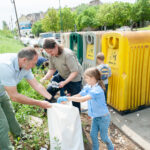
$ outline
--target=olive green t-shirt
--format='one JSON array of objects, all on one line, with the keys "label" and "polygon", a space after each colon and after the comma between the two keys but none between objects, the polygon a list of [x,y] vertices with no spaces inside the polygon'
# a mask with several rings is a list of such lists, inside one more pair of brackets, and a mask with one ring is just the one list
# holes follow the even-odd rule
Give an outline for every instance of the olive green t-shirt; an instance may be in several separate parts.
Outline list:
[{"label": "olive green t-shirt", "polygon": [[82,68],[74,52],[69,49],[65,48],[64,48],[62,52],[59,56],[55,57],[57,56],[50,56],[49,61],[50,61],[50,65],[49,68],[52,69],[56,69],[62,78],[67,79],[69,75],[73,72],[78,72],[78,75],[71,81],[74,82],[81,81],[82,75]]}]

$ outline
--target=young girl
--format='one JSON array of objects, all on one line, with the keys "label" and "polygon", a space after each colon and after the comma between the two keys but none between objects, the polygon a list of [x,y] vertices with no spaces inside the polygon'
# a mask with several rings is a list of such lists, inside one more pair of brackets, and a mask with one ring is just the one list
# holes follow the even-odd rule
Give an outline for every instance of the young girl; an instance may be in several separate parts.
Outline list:
[{"label": "young girl", "polygon": [[86,70],[84,74],[84,78],[87,83],[86,87],[85,85],[84,87],[79,94],[69,97],[59,97],[57,101],[59,103],[67,101],[71,101],[80,102],[88,101],[88,114],[91,118],[92,116],[92,122],[90,135],[92,140],[93,145],[92,146],[92,150],[99,150],[98,133],[100,131],[101,140],[105,143],[106,143],[108,150],[114,150],[114,147],[111,141],[108,136],[108,130],[110,122],[110,114],[107,107],[105,100],[104,91],[105,87],[101,79],[101,75],[97,68],[90,68]]}]

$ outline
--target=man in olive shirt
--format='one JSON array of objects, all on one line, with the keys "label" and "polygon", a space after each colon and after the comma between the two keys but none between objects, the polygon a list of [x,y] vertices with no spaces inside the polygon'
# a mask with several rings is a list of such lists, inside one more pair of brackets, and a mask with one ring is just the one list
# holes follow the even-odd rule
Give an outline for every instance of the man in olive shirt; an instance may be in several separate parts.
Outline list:
[{"label": "man in olive shirt", "polygon": [[[46,39],[43,45],[43,47],[45,50],[50,56],[49,60],[50,62],[50,67],[48,72],[45,76],[45,77],[41,79],[41,82],[43,82],[43,80],[47,80],[50,79],[57,69],[58,72],[59,73],[52,78],[52,83],[55,82],[59,83],[58,84],[58,88],[53,88],[53,86],[51,84],[47,89],[47,91],[54,97],[58,91],[62,88],[68,92],[69,94],[74,95],[80,92],[82,87],[82,68],[76,56],[73,51],[69,50],[71,49],[64,48],[57,43],[56,42],[55,40],[51,39]],[[80,103],[77,102],[73,102],[73,105],[79,108],[80,111]]]}]

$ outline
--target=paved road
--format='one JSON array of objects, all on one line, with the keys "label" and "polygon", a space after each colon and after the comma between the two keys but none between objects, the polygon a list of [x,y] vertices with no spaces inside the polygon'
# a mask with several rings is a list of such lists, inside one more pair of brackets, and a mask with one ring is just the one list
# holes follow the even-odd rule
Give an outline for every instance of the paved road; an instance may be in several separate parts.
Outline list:
[{"label": "paved road", "polygon": [[150,150],[150,108],[147,108],[142,110],[122,116],[116,112],[112,109],[110,109],[111,117],[112,122],[122,131],[136,143],[142,148],[145,150]]}]

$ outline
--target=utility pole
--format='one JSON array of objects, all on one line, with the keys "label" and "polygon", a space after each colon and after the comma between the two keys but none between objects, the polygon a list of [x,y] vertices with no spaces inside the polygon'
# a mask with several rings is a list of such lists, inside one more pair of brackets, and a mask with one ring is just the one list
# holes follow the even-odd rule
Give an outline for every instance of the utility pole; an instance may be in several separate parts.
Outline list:
[{"label": "utility pole", "polygon": [[15,34],[14,35],[13,23],[13,19],[11,15],[11,29],[14,36]]},{"label": "utility pole", "polygon": [[16,0],[11,0],[11,1],[14,5],[15,12],[16,18],[18,29],[18,35],[20,39],[21,36],[19,24],[17,12],[15,1]]},{"label": "utility pole", "polygon": [[59,0],[59,4],[60,16],[60,24],[61,34],[63,31],[63,27],[62,20],[61,11],[60,0]]}]

